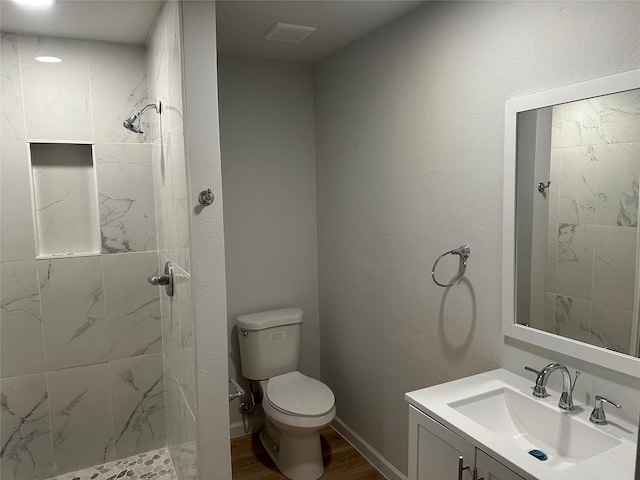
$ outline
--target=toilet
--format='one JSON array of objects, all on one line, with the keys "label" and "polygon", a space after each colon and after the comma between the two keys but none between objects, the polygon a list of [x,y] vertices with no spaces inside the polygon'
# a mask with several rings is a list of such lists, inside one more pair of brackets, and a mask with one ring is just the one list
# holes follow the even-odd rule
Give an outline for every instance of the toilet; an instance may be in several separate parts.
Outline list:
[{"label": "toilet", "polygon": [[321,382],[298,372],[303,314],[300,308],[292,307],[240,316],[236,319],[240,349],[242,372],[245,378],[259,382],[262,395],[262,404],[265,415],[265,429],[260,432],[261,443],[280,471],[288,478],[294,480],[317,480],[324,472],[319,431],[330,423],[335,416],[335,398],[330,388]]}]

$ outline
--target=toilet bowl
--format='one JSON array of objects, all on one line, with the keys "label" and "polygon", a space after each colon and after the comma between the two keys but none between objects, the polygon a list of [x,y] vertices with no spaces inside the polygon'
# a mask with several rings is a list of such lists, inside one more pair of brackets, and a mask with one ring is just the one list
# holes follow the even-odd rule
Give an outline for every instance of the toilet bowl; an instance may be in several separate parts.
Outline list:
[{"label": "toilet bowl", "polygon": [[243,375],[248,379],[258,382],[262,391],[262,404],[265,415],[265,428],[260,434],[261,443],[280,471],[291,480],[316,480],[321,477],[324,471],[319,431],[330,423],[335,416],[335,398],[330,388],[322,383],[297,371],[300,353],[303,311],[295,307],[281,309],[239,316],[236,320]]},{"label": "toilet bowl", "polygon": [[294,371],[260,382],[263,393],[263,409],[266,415],[265,428],[260,435],[261,443],[281,472],[291,480],[315,480],[321,477],[324,471],[319,431],[328,425],[335,416],[335,399],[331,390],[325,384]]}]

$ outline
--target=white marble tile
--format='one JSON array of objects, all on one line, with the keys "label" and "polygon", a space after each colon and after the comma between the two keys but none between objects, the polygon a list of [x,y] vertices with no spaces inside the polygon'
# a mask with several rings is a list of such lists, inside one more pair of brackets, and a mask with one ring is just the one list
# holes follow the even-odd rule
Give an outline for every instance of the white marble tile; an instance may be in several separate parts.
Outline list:
[{"label": "white marble tile", "polygon": [[0,264],[0,333],[1,347],[0,351],[1,359],[0,363],[2,378],[41,372],[45,369],[40,302],[35,259],[26,261],[4,262]]},{"label": "white marble tile", "polygon": [[173,131],[174,128],[182,123],[183,119],[182,98],[182,71],[181,62],[180,13],[179,1],[174,0],[166,1],[164,9],[167,50],[167,97],[165,103],[165,108],[163,114],[163,126],[168,127],[168,131]]},{"label": "white marble tile", "polygon": [[[151,104],[159,99],[164,101],[169,96],[168,63],[166,29],[166,16],[161,14],[156,17],[156,22],[150,35],[147,50],[147,72],[149,91],[149,100]],[[148,117],[149,125],[149,141],[152,143],[160,138],[161,134],[164,130],[168,130],[168,122],[166,126],[162,125],[165,119],[162,113],[160,116],[154,115]]]},{"label": "white marble tile", "polygon": [[545,331],[552,332],[556,325],[556,310],[557,298],[554,293],[546,292],[544,300],[545,304],[545,313],[544,324],[539,327],[535,325],[531,325],[534,327]]},{"label": "white marble tile", "polygon": [[179,480],[197,480],[196,445],[196,424],[194,416],[188,405],[184,402],[182,412],[183,413],[181,442],[177,448],[175,447],[171,450],[172,456],[175,460],[175,467]]},{"label": "white marble tile", "polygon": [[108,361],[108,347],[104,300],[102,258],[98,256],[37,260],[44,331],[45,356],[48,371]]},{"label": "white marble tile", "polygon": [[558,241],[559,223],[548,223],[547,244],[546,266],[545,285],[545,292],[556,292],[556,283],[557,255]]},{"label": "white marble tile", "polygon": [[167,445],[170,451],[181,443],[182,431],[182,414],[184,398],[180,390],[178,382],[171,366],[165,357],[164,362],[164,377],[163,377],[165,393],[165,407],[166,437]]},{"label": "white marble tile", "polygon": [[168,162],[169,158],[166,154],[166,149],[159,141],[151,145],[151,151],[153,178],[155,197],[156,216],[157,228],[157,236],[158,250],[166,252],[167,250],[166,228],[167,209],[170,205],[170,199],[166,198],[170,189],[170,184],[167,183],[169,179],[168,171],[169,167]]},{"label": "white marble tile", "polygon": [[551,150],[550,161],[550,176],[549,180],[551,183],[548,190],[549,220],[550,223],[558,223],[558,213],[560,197],[561,176],[562,168],[562,149],[557,148]]},{"label": "white marble tile", "polygon": [[556,297],[555,316],[555,325],[549,330],[554,334],[580,341],[587,342],[589,338],[589,334],[590,312],[591,302],[559,295]]},{"label": "white marble tile", "polygon": [[637,226],[639,186],[638,180],[640,173],[640,142],[605,145],[599,145],[599,151],[597,197],[597,211],[596,220],[598,225]]},{"label": "white marble tile", "polygon": [[114,460],[112,407],[110,401],[110,382],[109,365],[104,363],[50,372],[47,375],[49,390],[55,473],[60,474],[112,460]]},{"label": "white marble tile", "polygon": [[102,253],[112,253],[138,251],[149,251],[157,249],[156,230],[156,219],[151,150],[151,145],[105,144],[96,144],[96,152],[102,248]]},{"label": "white marble tile", "polygon": [[632,311],[609,306],[605,306],[592,302],[590,333],[588,343],[624,353],[629,353],[632,324]]},{"label": "white marble tile", "polygon": [[[191,279],[189,275],[178,266],[174,264],[176,287],[174,297],[168,298],[168,310],[163,310],[164,338],[164,352],[179,385],[190,407],[195,410],[195,361],[194,318],[192,303]],[[168,315],[164,314],[168,311]]]},{"label": "white marble tile", "polygon": [[157,272],[157,252],[144,252],[140,253],[116,254],[103,256],[107,323],[111,360],[148,354],[162,351],[162,337],[159,294],[160,287],[154,287],[148,283],[147,278]]},{"label": "white marble tile", "polygon": [[188,405],[169,364],[165,362],[165,389],[166,407],[167,445],[171,453],[180,480],[196,479],[195,450],[195,420],[191,410]]},{"label": "white marble tile", "polygon": [[164,446],[166,442],[164,402],[163,367],[162,354],[154,354],[111,362],[111,381],[114,415],[115,444],[116,454],[119,457]]},{"label": "white marble tile", "polygon": [[552,149],[562,148],[562,105],[556,105],[552,107],[552,121],[551,144]]},{"label": "white marble tile", "polygon": [[598,165],[596,151],[593,146],[562,148],[561,173],[559,189],[558,221],[562,223],[583,224],[594,224],[596,216],[596,192]]},{"label": "white marble tile", "polygon": [[592,282],[594,238],[594,225],[587,225],[560,224],[558,230],[558,250],[556,270],[556,294],[590,301]]},{"label": "white marble tile", "polygon": [[67,252],[99,252],[99,226],[97,196],[91,146],[72,144],[31,144],[31,151],[34,182],[36,217],[39,254],[51,254]]},{"label": "white marble tile", "polygon": [[5,139],[25,139],[24,113],[22,94],[22,84],[20,67],[17,34],[0,32],[0,103],[2,107],[0,110],[0,138]]},{"label": "white marble tile", "polygon": [[53,463],[49,409],[46,378],[44,373],[15,377],[0,380],[1,411],[0,416],[0,436],[2,448],[0,452],[0,478],[10,480],[34,480],[47,479],[53,475]]},{"label": "white marble tile", "polygon": [[[167,150],[169,154],[170,189],[168,197],[172,200],[169,208],[165,208],[165,215],[171,216],[170,220],[165,218],[165,223],[168,227],[166,232],[167,240],[167,252],[178,250],[184,252],[189,246],[189,215],[188,186],[186,174],[186,168],[185,155],[183,143],[182,130],[180,128],[168,134]],[[187,258],[184,262],[188,262]]]},{"label": "white marble tile", "polygon": [[[87,51],[87,42],[68,39],[30,36],[18,34],[21,62],[27,138],[45,140],[93,141],[92,115],[90,97],[90,80]],[[34,60],[39,56],[54,56],[63,60],[58,63],[44,63]]]},{"label": "white marble tile", "polygon": [[32,197],[31,193],[29,165],[26,142],[19,140],[3,140],[0,144],[0,261],[33,259],[35,255],[35,232],[33,222]]},{"label": "white marble tile", "polygon": [[637,228],[602,226],[595,226],[595,238],[592,300],[601,305],[610,306],[628,310],[632,310],[635,281],[635,274],[637,239]]},{"label": "white marble tile", "polygon": [[636,142],[640,142],[640,89],[637,89],[600,97],[599,115],[600,119],[599,133],[601,142],[610,144],[615,143]]},{"label": "white marble tile", "polygon": [[[169,297],[163,288],[160,289],[160,293],[162,310],[162,324],[163,346],[163,351],[174,369],[178,372],[180,357],[179,353],[181,346],[180,315],[180,305],[177,300],[182,294],[182,287],[177,287],[173,297]],[[158,271],[164,271],[164,266],[168,259],[162,254],[159,255]],[[180,281],[179,276],[174,279]],[[178,267],[174,266],[177,273]]]},{"label": "white marble tile", "polygon": [[89,50],[89,64],[91,79],[91,99],[93,112],[95,137],[95,142],[145,143],[149,140],[147,136],[148,124],[145,119],[150,115],[156,115],[153,111],[144,114],[141,120],[141,126],[144,133],[136,134],[126,129],[122,125],[123,121],[149,103],[148,99],[145,51],[145,47],[101,42],[90,42],[88,46]]},{"label": "white marble tile", "polygon": [[599,124],[599,103],[597,99],[589,99],[580,101],[564,104],[562,110],[562,147],[570,147],[596,145],[599,140],[598,130]]}]

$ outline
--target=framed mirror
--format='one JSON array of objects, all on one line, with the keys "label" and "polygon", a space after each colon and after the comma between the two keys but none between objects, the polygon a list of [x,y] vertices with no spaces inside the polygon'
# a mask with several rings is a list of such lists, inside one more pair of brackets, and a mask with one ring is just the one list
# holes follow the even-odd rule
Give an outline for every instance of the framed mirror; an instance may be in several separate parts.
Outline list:
[{"label": "framed mirror", "polygon": [[640,378],[640,246],[638,206],[640,171],[640,69],[625,73],[510,100],[505,103],[505,144],[503,232],[503,334],[514,338]]}]

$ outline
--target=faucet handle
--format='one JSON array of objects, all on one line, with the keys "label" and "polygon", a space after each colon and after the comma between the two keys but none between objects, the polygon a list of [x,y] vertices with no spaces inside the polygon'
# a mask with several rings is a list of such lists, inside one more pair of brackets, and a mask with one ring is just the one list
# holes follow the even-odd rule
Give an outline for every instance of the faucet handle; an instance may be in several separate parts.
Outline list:
[{"label": "faucet handle", "polygon": [[531,372],[536,373],[534,374],[539,375],[540,373],[540,371],[532,368],[533,367],[525,366],[524,369]]},{"label": "faucet handle", "polygon": [[618,409],[622,408],[620,405],[610,400],[599,395],[596,395],[594,408],[590,416],[590,421],[595,424],[602,425],[607,424],[607,422],[604,410],[604,403],[607,403]]}]

